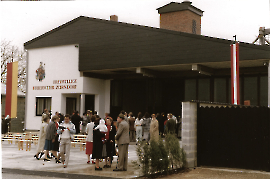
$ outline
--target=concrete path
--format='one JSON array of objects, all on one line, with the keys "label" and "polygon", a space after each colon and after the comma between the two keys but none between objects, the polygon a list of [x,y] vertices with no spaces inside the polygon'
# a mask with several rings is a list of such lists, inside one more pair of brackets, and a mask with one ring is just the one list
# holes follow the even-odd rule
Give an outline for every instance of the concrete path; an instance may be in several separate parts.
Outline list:
[{"label": "concrete path", "polygon": [[[80,151],[80,148],[77,144],[76,147],[71,147],[70,158],[69,164],[67,168],[63,168],[63,164],[56,164],[54,159],[49,162],[45,162],[42,160],[35,160],[34,156],[36,152],[37,145],[32,144],[31,151],[25,151],[25,143],[24,146],[24,150],[18,150],[17,144],[9,144],[5,140],[2,144],[2,163],[3,173],[8,177],[8,173],[12,173],[12,169],[16,173],[20,174],[20,171],[30,171],[34,172],[34,175],[41,176],[45,176],[41,173],[48,172],[64,174],[70,174],[81,175],[80,179],[84,175],[91,179],[90,175],[91,176],[97,176],[94,178],[108,178],[132,178],[140,176],[140,172],[133,167],[131,161],[137,159],[136,152],[135,153],[136,146],[135,144],[129,145],[129,151],[128,170],[121,172],[114,172],[113,170],[116,166],[117,157],[114,157],[112,167],[108,169],[106,168],[101,171],[95,171],[95,164],[87,164],[87,157],[84,151]],[[104,161],[99,164],[102,168],[104,164]],[[50,175],[54,177],[59,177],[59,175]]]}]

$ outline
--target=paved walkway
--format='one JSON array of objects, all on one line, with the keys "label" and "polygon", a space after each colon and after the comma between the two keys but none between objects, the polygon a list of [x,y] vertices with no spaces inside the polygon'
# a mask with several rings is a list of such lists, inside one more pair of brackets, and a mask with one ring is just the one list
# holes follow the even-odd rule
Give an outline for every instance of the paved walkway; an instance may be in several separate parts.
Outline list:
[{"label": "paved walkway", "polygon": [[[80,178],[85,178],[82,176],[87,176],[87,178],[91,178],[91,176],[96,176],[93,178],[135,178],[140,176],[140,172],[134,168],[131,162],[132,160],[136,160],[137,158],[135,150],[137,145],[133,144],[129,145],[129,151],[128,170],[121,172],[114,172],[113,170],[116,166],[117,157],[115,156],[112,164],[112,168],[106,168],[101,171],[95,171],[95,164],[87,164],[87,157],[84,151],[80,151],[80,148],[77,144],[76,147],[71,147],[70,158],[69,164],[67,168],[63,168],[63,164],[56,164],[54,159],[49,162],[45,162],[42,160],[37,160],[33,157],[36,153],[37,145],[32,144],[31,151],[25,151],[25,143],[24,146],[24,150],[18,150],[17,144],[9,144],[5,140],[2,144],[2,166],[3,170],[2,172],[8,174],[14,172],[18,174],[31,174],[39,176],[44,176],[44,175],[57,177],[64,178],[71,178],[67,175],[73,175],[72,178],[78,178],[74,176],[78,176]],[[102,168],[104,164],[104,161],[99,164]],[[59,173],[63,175],[53,175],[53,173]],[[65,173],[68,177],[64,177]]]}]

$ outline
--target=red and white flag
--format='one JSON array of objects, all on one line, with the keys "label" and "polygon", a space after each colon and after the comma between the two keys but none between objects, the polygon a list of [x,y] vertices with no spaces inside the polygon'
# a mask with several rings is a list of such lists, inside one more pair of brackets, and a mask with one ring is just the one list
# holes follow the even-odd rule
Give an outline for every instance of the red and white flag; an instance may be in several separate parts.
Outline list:
[{"label": "red and white flag", "polygon": [[240,105],[240,100],[239,83],[239,44],[238,42],[234,42],[236,43],[230,45],[231,47],[231,94],[232,104]]}]

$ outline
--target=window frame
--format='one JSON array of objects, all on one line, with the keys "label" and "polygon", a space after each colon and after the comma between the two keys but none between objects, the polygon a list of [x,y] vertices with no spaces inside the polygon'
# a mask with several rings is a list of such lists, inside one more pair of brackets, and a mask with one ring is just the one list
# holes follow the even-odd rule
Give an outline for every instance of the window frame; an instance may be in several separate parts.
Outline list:
[{"label": "window frame", "polygon": [[[50,108],[48,110],[49,112],[51,109],[52,101],[52,97],[50,96],[36,96],[36,102],[35,109],[36,107],[35,114],[37,116],[42,116],[42,114],[43,113],[45,108],[47,109],[46,106],[46,104],[47,100],[45,99],[50,99],[50,106],[49,104]],[[40,99],[44,99],[43,105],[43,109],[41,110],[42,112],[41,114],[38,114],[38,106],[39,108],[38,103],[39,105],[38,100]]]}]

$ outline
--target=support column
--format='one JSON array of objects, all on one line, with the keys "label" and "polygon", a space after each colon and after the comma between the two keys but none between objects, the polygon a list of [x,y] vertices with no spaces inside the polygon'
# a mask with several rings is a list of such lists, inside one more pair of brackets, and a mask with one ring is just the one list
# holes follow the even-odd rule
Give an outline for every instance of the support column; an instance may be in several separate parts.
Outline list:
[{"label": "support column", "polygon": [[[98,115],[100,115],[100,95],[99,94],[95,94],[95,105],[94,110],[97,111]],[[94,111],[93,110],[93,112],[94,112]]]},{"label": "support column", "polygon": [[80,97],[80,115],[83,115],[84,112],[86,112],[85,109],[85,94],[81,94]]},{"label": "support column", "polygon": [[269,59],[268,66],[268,107],[270,107],[270,61]]},{"label": "support column", "polygon": [[111,80],[106,80],[105,83],[105,111],[106,113],[110,113],[110,88]]},{"label": "support column", "polygon": [[182,147],[186,153],[187,161],[187,167],[191,168],[192,167],[197,167],[197,103],[195,102],[182,102]]}]

